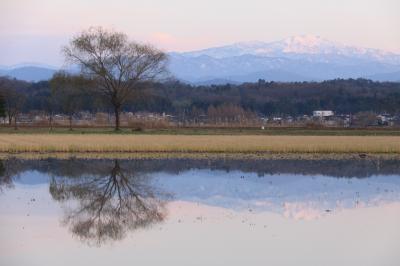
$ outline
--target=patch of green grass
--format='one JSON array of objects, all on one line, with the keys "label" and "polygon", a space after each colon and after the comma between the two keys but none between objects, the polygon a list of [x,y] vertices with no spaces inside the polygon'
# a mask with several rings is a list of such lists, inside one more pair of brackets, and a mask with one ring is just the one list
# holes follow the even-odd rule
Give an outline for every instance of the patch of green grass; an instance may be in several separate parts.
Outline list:
[{"label": "patch of green grass", "polygon": [[67,128],[62,128],[58,127],[51,130],[45,127],[20,127],[19,129],[15,130],[9,127],[0,127],[0,134],[71,134],[75,135],[94,134],[127,135],[212,135],[268,135],[272,136],[276,135],[303,136],[400,136],[400,129],[392,128],[365,128],[361,129],[351,128],[323,128],[319,129],[297,128],[282,128],[278,127],[262,129],[258,128],[197,128],[193,127],[177,128],[153,129],[144,129],[139,131],[128,128],[123,128],[119,131],[115,131],[112,127],[105,128],[89,127],[74,128],[72,131]]}]

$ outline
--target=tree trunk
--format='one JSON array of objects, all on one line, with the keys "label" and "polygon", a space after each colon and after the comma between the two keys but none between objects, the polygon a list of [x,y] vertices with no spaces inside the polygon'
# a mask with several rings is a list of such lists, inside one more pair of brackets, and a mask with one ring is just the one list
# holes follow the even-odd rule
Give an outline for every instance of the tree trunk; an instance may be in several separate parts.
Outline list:
[{"label": "tree trunk", "polygon": [[8,118],[8,123],[10,127],[12,123],[12,118],[13,118],[9,113]]},{"label": "tree trunk", "polygon": [[54,114],[50,113],[49,117],[50,131],[54,130],[53,129],[53,115]]},{"label": "tree trunk", "polygon": [[17,115],[14,115],[14,130],[17,130],[18,129],[17,124]]},{"label": "tree trunk", "polygon": [[115,116],[115,131],[119,131],[120,129],[120,108],[119,106],[115,106],[114,108]]},{"label": "tree trunk", "polygon": [[69,115],[69,130],[72,131],[72,115]]}]

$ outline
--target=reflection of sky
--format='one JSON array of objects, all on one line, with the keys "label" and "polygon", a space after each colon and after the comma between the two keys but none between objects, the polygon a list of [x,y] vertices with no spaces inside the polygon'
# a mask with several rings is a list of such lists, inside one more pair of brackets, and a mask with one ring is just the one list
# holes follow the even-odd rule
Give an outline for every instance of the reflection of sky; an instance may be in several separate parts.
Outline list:
[{"label": "reflection of sky", "polygon": [[[278,175],[259,177],[255,174],[244,174],[240,172],[208,171],[185,171],[177,175],[157,173],[150,179],[155,188],[174,194],[174,201],[168,205],[169,214],[166,221],[147,229],[132,231],[126,239],[98,248],[86,246],[73,237],[61,222],[63,211],[58,203],[51,198],[47,181],[50,176],[29,172],[21,173],[20,178],[15,180],[15,187],[4,190],[0,197],[0,265],[108,265],[112,264],[127,265],[321,265],[329,266],[344,265],[374,266],[379,265],[398,266],[400,259],[398,251],[400,233],[398,226],[400,219],[400,176],[379,176],[361,179],[342,179],[319,176]],[[327,208],[346,208],[340,212],[332,212],[324,218],[305,222],[296,220],[318,218]],[[373,206],[370,208],[353,208],[355,198],[359,199],[360,206]],[[287,219],[283,216],[289,216],[295,219]]]},{"label": "reflection of sky", "polygon": [[273,211],[298,219],[310,219],[319,217],[326,213],[337,210],[367,206],[377,206],[385,202],[395,202],[400,201],[400,176],[377,176],[361,179],[336,178],[317,175],[313,176],[299,175],[267,175],[260,177],[256,174],[243,173],[237,171],[228,173],[221,171],[193,170],[176,175],[158,174],[154,175],[154,184],[173,194],[176,199],[190,201],[237,210],[262,211]]},{"label": "reflection of sky", "polygon": [[[173,195],[173,200],[199,203],[239,211],[259,212],[266,211],[275,212],[294,219],[311,219],[318,218],[334,211],[371,206],[378,206],[383,203],[400,202],[400,176],[374,176],[362,179],[354,178],[339,178],[317,175],[310,176],[285,174],[281,175],[265,175],[261,177],[254,173],[245,173],[238,171],[227,172],[218,170],[214,171],[204,170],[192,170],[170,175],[162,172],[150,174],[151,185],[157,190],[164,191]],[[48,176],[35,171],[22,173],[16,181],[18,186],[27,190],[33,185],[38,186],[45,184],[43,193],[48,193]]]}]

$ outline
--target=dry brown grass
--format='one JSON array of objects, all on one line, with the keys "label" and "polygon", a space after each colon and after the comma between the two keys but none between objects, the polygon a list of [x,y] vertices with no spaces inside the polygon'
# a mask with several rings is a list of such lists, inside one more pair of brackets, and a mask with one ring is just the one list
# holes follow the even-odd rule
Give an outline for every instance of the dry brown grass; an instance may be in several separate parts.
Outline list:
[{"label": "dry brown grass", "polygon": [[83,152],[195,152],[222,153],[255,153],[260,152],[283,153],[387,153],[400,154],[400,136],[256,136],[238,135],[234,136],[208,135],[203,136],[185,135],[104,135],[92,134],[78,135],[60,134],[56,135],[26,134],[0,134],[0,152],[7,153],[34,152],[72,152],[76,153]]}]

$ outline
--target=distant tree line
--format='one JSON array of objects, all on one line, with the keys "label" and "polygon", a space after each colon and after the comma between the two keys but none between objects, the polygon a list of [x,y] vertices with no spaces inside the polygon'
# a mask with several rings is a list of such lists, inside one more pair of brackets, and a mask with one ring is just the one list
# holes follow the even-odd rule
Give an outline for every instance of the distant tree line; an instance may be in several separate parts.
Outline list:
[{"label": "distant tree line", "polygon": [[[204,116],[217,122],[223,119],[234,121],[241,117],[287,115],[295,116],[312,114],[313,110],[323,109],[332,110],[339,114],[354,114],[360,112],[370,111],[380,113],[400,114],[400,83],[384,82],[375,82],[363,79],[340,79],[321,82],[304,82],[284,83],[260,81],[256,83],[246,83],[239,85],[228,84],[224,85],[194,86],[177,81],[170,81],[154,83],[148,82],[138,83],[135,92],[125,102],[120,111],[133,112],[143,111],[172,114],[183,119],[198,119]],[[98,112],[114,112],[114,108],[101,93],[94,93],[89,89],[96,85],[82,76],[69,76],[64,73],[58,73],[50,81],[28,82],[0,77],[0,114],[2,108],[10,123],[20,114],[35,111],[40,111],[50,114],[61,113],[71,117],[79,111]]]},{"label": "distant tree line", "polygon": [[[310,115],[314,109],[333,110],[337,113],[347,114],[365,111],[384,112],[395,114],[400,112],[400,83],[378,82],[362,79],[351,79],[345,80],[340,79],[322,82],[304,82],[284,83],[260,81],[256,83],[247,83],[240,85],[232,85],[192,86],[177,82],[160,84],[156,84],[152,92],[155,96],[153,101],[159,101],[156,105],[172,112],[177,112],[178,110],[190,112],[195,108],[206,113],[210,106],[216,107],[226,104],[238,105],[245,110],[268,116],[275,115]],[[143,102],[143,104],[149,104],[150,102]]]}]

